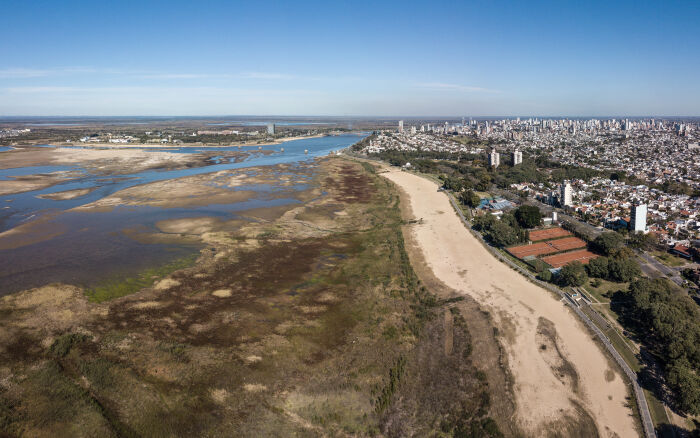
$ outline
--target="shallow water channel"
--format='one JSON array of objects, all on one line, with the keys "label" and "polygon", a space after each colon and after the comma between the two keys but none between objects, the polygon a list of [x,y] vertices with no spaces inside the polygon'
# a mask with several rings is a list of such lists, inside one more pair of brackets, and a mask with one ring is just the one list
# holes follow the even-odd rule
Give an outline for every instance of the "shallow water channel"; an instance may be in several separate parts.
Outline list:
[{"label": "shallow water channel", "polygon": [[[314,158],[348,147],[361,139],[361,135],[349,134],[289,141],[276,145],[264,146],[265,150],[274,150],[271,154],[258,153],[258,147],[201,147],[157,149],[180,153],[196,153],[218,151],[249,151],[250,155],[242,161],[223,157],[213,157],[209,166],[174,170],[154,170],[124,175],[95,175],[82,168],[73,166],[37,166],[0,170],[0,185],[11,176],[32,175],[70,170],[72,179],[45,189],[0,197],[0,232],[37,221],[37,232],[45,237],[32,244],[33,232],[11,236],[0,236],[0,243],[7,249],[0,249],[0,296],[21,290],[54,282],[91,286],[105,278],[133,275],[147,268],[161,265],[192,255],[201,249],[194,245],[155,244],[138,242],[126,236],[122,230],[136,228],[153,229],[155,223],[162,220],[205,216],[234,220],[240,212],[256,208],[276,206],[299,202],[292,193],[307,189],[307,184],[298,184],[282,188],[274,184],[258,184],[235,187],[230,190],[254,191],[256,196],[244,202],[180,208],[163,208],[148,206],[121,206],[109,211],[67,211],[73,208],[96,201],[126,188],[153,182],[226,170],[286,163],[302,165]],[[88,194],[67,200],[44,199],[36,196],[76,189],[93,189]]]}]

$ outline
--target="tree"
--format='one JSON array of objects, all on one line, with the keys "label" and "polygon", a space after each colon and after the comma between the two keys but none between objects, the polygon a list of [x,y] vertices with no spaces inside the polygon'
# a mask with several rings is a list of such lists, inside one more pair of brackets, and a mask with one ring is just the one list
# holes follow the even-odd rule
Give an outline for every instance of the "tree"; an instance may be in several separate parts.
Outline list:
[{"label": "tree", "polygon": [[582,286],[585,282],[587,280],[587,276],[583,264],[577,261],[568,264],[563,267],[560,272],[559,277],[561,283],[567,286]]},{"label": "tree", "polygon": [[481,232],[486,232],[490,230],[492,225],[498,220],[491,214],[483,214],[485,215],[478,216],[474,219],[473,224],[474,229]]},{"label": "tree", "polygon": [[632,326],[640,335],[647,347],[664,362],[668,382],[673,391],[680,408],[691,415],[700,414],[700,309],[686,293],[679,290],[668,280],[661,278],[651,280],[643,277],[630,283],[629,291],[620,297],[619,304],[623,309],[623,324]]},{"label": "tree", "polygon": [[651,250],[657,247],[659,243],[658,238],[656,234],[652,233],[645,234],[640,232],[632,233],[629,235],[629,239],[628,243],[630,247],[645,250]]},{"label": "tree", "polygon": [[461,179],[455,177],[447,176],[448,177],[443,177],[444,183],[443,182],[443,187],[448,190],[451,190],[457,192],[461,191],[463,187],[463,184]]},{"label": "tree", "polygon": [[502,221],[496,221],[491,227],[488,233],[488,237],[493,244],[500,247],[508,246],[517,243],[519,240],[518,231]]},{"label": "tree", "polygon": [[590,277],[599,278],[608,278],[608,257],[599,257],[597,258],[591,259],[586,268],[587,273]]},{"label": "tree", "polygon": [[491,177],[488,173],[484,173],[479,176],[479,179],[475,186],[478,191],[486,191],[490,188],[491,184]]},{"label": "tree", "polygon": [[621,247],[620,249],[614,250],[612,254],[615,259],[632,259],[634,256],[634,251],[629,248],[625,247]]},{"label": "tree", "polygon": [[616,258],[609,259],[608,266],[608,278],[613,281],[622,282],[627,282],[640,275],[641,271],[639,266],[633,258]]},{"label": "tree", "polygon": [[668,380],[670,385],[677,391],[679,403],[682,409],[692,414],[696,414],[700,413],[700,376],[686,363],[679,363],[670,367],[668,374]]},{"label": "tree", "polygon": [[522,205],[515,210],[514,215],[520,226],[524,228],[532,228],[540,225],[542,219],[542,215],[538,207],[526,205]]},{"label": "tree", "polygon": [[611,255],[617,250],[622,247],[624,241],[624,237],[617,233],[613,232],[606,232],[597,237],[593,242],[593,247],[606,255]]},{"label": "tree", "polygon": [[481,202],[481,198],[477,195],[471,190],[468,190],[461,193],[459,197],[460,200],[463,204],[473,208],[477,207]]}]

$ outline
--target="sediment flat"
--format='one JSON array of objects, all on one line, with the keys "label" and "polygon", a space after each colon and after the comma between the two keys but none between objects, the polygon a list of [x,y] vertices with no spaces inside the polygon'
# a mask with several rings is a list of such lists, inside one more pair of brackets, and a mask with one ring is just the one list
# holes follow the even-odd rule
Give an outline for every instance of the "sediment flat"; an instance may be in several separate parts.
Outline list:
[{"label": "sediment flat", "polygon": [[86,195],[90,193],[96,189],[96,187],[93,188],[79,189],[63,191],[41,195],[37,195],[38,198],[56,200],[69,200],[77,198]]},{"label": "sediment flat", "polygon": [[315,138],[326,136],[326,134],[319,134],[315,135],[286,137],[273,140],[264,140],[259,143],[253,141],[247,142],[234,142],[225,144],[203,143],[184,143],[180,144],[164,143],[72,143],[60,143],[60,146],[79,146],[85,148],[92,148],[127,149],[148,149],[153,148],[157,149],[180,148],[202,148],[200,147],[214,148],[237,147],[267,146],[276,145],[290,141]]},{"label": "sediment flat", "polygon": [[[280,178],[278,185],[288,184],[290,177],[307,181],[305,201],[240,212],[240,219],[217,216],[174,217],[158,222],[155,229],[136,227],[136,232],[152,233],[189,243],[199,239],[203,246],[193,258],[145,266],[135,276],[128,273],[102,279],[90,288],[54,283],[0,297],[0,405],[3,409],[3,433],[41,437],[116,436],[128,435],[181,437],[204,436],[266,437],[271,436],[440,436],[451,430],[493,432],[491,386],[476,368],[477,334],[456,309],[418,285],[404,252],[400,217],[393,187],[368,167],[336,157],[319,160],[306,167],[288,166],[291,173],[259,170],[248,178]],[[217,178],[217,182],[232,187],[240,179]],[[67,256],[65,263],[81,264]]]},{"label": "sediment flat", "polygon": [[410,231],[426,262],[437,278],[459,293],[471,296],[490,312],[499,331],[499,337],[508,357],[508,365],[514,381],[513,389],[516,406],[516,423],[527,436],[545,436],[555,433],[566,435],[587,436],[591,435],[629,437],[640,436],[632,410],[627,404],[628,389],[623,377],[585,327],[567,307],[549,292],[534,284],[492,256],[464,226],[454,211],[446,194],[439,192],[437,184],[414,174],[391,169],[382,174],[404,191],[410,205],[407,209],[414,219],[423,219],[412,225]]}]

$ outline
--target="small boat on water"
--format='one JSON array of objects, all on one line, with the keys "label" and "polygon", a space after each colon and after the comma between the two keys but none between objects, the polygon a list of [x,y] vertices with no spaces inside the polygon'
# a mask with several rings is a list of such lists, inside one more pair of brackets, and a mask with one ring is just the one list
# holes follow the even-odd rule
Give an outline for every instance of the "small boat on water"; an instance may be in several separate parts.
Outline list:
[{"label": "small boat on water", "polygon": [[284,152],[284,148],[281,148],[280,151],[283,152]]},{"label": "small boat on water", "polygon": [[304,152],[306,154],[308,154],[308,149],[305,149]]}]

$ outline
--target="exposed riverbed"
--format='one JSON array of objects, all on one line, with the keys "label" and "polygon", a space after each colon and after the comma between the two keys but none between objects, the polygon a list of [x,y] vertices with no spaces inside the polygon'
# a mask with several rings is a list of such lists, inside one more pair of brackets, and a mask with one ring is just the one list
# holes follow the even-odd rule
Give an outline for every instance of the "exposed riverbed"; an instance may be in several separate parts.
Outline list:
[{"label": "exposed riverbed", "polygon": [[46,148],[15,149],[0,153],[0,296],[53,281],[88,286],[103,278],[130,275],[150,266],[160,265],[196,254],[202,247],[201,242],[166,238],[156,224],[164,221],[203,217],[216,218],[224,227],[251,220],[243,212],[302,202],[309,197],[308,184],[313,172],[312,159],[352,145],[362,137],[358,135],[342,135],[290,141],[261,150],[257,147],[178,148],[173,150],[135,151],[108,150],[98,156],[90,149],[73,148],[65,152]]}]

